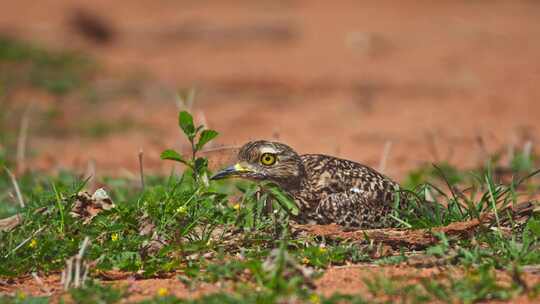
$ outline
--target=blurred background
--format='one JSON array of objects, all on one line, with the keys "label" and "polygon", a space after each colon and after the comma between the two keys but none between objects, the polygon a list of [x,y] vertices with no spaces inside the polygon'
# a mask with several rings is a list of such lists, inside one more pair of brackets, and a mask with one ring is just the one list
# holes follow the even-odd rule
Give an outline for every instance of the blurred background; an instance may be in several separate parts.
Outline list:
[{"label": "blurred background", "polygon": [[[365,163],[397,178],[421,164],[446,161],[461,168],[476,166],[492,154],[506,155],[524,145],[534,149],[540,122],[540,1],[390,1],[229,0],[75,1],[71,0],[41,1],[4,1],[0,10],[0,160],[23,170],[48,170],[71,169],[84,173],[90,167],[99,174],[129,175],[137,173],[139,149],[145,152],[145,169],[167,173],[172,164],[158,160],[160,152],[167,148],[190,149],[177,126],[178,108],[190,109],[198,122],[218,131],[220,135],[208,154],[215,168],[233,159],[235,148],[252,139],[274,139],[287,143],[301,153],[325,153]],[[193,94],[195,102],[182,102],[180,97]]]}]

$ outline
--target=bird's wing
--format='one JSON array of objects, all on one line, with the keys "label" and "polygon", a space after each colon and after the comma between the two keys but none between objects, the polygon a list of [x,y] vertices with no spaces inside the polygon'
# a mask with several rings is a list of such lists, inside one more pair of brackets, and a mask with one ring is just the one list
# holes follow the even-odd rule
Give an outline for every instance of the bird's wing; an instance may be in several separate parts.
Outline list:
[{"label": "bird's wing", "polygon": [[391,226],[394,220],[386,215],[390,213],[391,207],[385,204],[381,205],[363,195],[356,193],[334,193],[324,198],[320,203],[316,210],[319,222],[324,224],[333,223],[344,226],[347,228],[381,228]]},{"label": "bird's wing", "polygon": [[394,189],[396,188],[397,184],[387,177],[369,167],[352,161],[341,159],[325,155],[309,154],[301,156],[305,168],[309,183],[313,190],[331,193],[346,192],[352,192],[358,194],[365,194],[371,197],[382,199],[387,199],[379,196],[386,196],[387,192],[393,193]]}]

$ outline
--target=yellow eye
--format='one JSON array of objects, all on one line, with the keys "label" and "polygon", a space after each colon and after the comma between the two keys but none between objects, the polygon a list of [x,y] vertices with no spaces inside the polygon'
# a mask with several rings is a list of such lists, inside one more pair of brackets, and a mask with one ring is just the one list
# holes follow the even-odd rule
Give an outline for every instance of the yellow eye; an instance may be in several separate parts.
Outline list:
[{"label": "yellow eye", "polygon": [[260,158],[260,163],[266,166],[268,166],[273,165],[276,161],[276,157],[274,154],[270,153],[263,153]]}]

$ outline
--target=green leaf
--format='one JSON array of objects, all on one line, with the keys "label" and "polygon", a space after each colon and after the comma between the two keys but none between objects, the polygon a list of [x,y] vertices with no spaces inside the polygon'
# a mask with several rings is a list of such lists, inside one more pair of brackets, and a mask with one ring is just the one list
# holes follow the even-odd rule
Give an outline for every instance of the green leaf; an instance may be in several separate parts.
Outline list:
[{"label": "green leaf", "polygon": [[179,125],[183,131],[186,136],[192,141],[195,136],[196,132],[196,131],[191,114],[186,111],[181,111],[179,114]]},{"label": "green leaf", "polygon": [[208,160],[205,158],[200,158],[200,157],[196,159],[194,165],[196,172],[201,173],[202,171],[202,170],[206,169],[208,164]]},{"label": "green leaf", "polygon": [[200,137],[196,147],[197,150],[201,150],[204,146],[205,145],[212,140],[217,137],[219,133],[217,131],[208,129],[201,132]]},{"label": "green leaf", "polygon": [[171,160],[175,161],[180,162],[187,165],[188,163],[179,153],[173,150],[169,149],[162,152],[160,157],[164,160]]},{"label": "green leaf", "polygon": [[285,210],[293,215],[297,216],[299,213],[299,208],[291,197],[285,193],[277,186],[273,184],[268,184],[266,188],[268,191],[278,202]]}]

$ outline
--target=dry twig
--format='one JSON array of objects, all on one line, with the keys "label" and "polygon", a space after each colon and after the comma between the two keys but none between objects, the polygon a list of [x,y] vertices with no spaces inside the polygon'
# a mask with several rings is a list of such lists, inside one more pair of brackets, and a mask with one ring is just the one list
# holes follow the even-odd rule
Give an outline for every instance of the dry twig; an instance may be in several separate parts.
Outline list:
[{"label": "dry twig", "polygon": [[4,167],[4,168],[10,179],[14,188],[18,202],[21,208],[23,208],[25,207],[25,203],[16,178],[12,172],[6,167]]},{"label": "dry twig", "polygon": [[[70,288],[73,281],[73,287],[77,288],[83,286],[87,277],[89,265],[86,263],[83,264],[83,260],[84,254],[86,249],[89,244],[89,237],[85,237],[81,245],[79,252],[74,256],[66,260],[66,267],[62,273],[61,283],[66,291]],[[81,269],[83,274],[81,279]]]},{"label": "dry twig", "polygon": [[96,160],[92,159],[88,161],[87,168],[85,174],[85,175],[87,179],[87,189],[90,191],[94,191],[96,188]]},{"label": "dry twig", "polygon": [[386,165],[389,154],[392,147],[392,141],[386,141],[384,146],[383,153],[380,160],[379,165],[379,171],[383,174],[386,168]]},{"label": "dry twig", "polygon": [[27,141],[29,124],[30,119],[29,118],[30,114],[31,104],[29,104],[24,112],[22,117],[17,141],[16,160],[16,172],[20,174],[26,170],[26,165],[25,161]]},{"label": "dry twig", "polygon": [[144,173],[144,169],[143,162],[144,153],[142,148],[141,147],[138,154],[139,164],[139,170],[141,186],[142,191],[144,191],[145,187]]},{"label": "dry twig", "polygon": [[[384,244],[396,248],[403,247],[416,250],[423,249],[435,244],[440,240],[436,237],[442,233],[450,239],[461,239],[470,237],[483,227],[488,227],[495,224],[495,212],[487,212],[472,220],[452,223],[446,226],[427,229],[415,229],[395,228],[373,229],[367,230],[345,231],[339,226],[335,224],[327,225],[292,225],[297,231],[304,232],[311,235],[319,236],[331,239],[345,239],[357,241],[366,241]],[[523,223],[534,213],[540,212],[533,202],[523,202],[513,207],[509,207],[499,210],[499,214],[508,214],[514,223]],[[500,224],[506,224],[509,218],[500,219]]]},{"label": "dry twig", "polygon": [[472,235],[481,226],[482,222],[476,219],[470,221],[453,223],[447,226],[433,229],[395,229],[391,228],[349,231],[345,231],[339,226],[335,224],[327,225],[298,225],[293,227],[312,235],[328,238],[339,239],[345,239],[359,241],[372,241],[376,243],[382,243],[396,248],[403,247],[411,249],[423,249],[438,242],[437,233],[443,233],[449,237],[464,237]]},{"label": "dry twig", "polygon": [[47,227],[45,225],[34,232],[31,236],[24,240],[11,251],[3,257],[6,258],[13,253],[30,241],[33,238],[43,230]]}]

